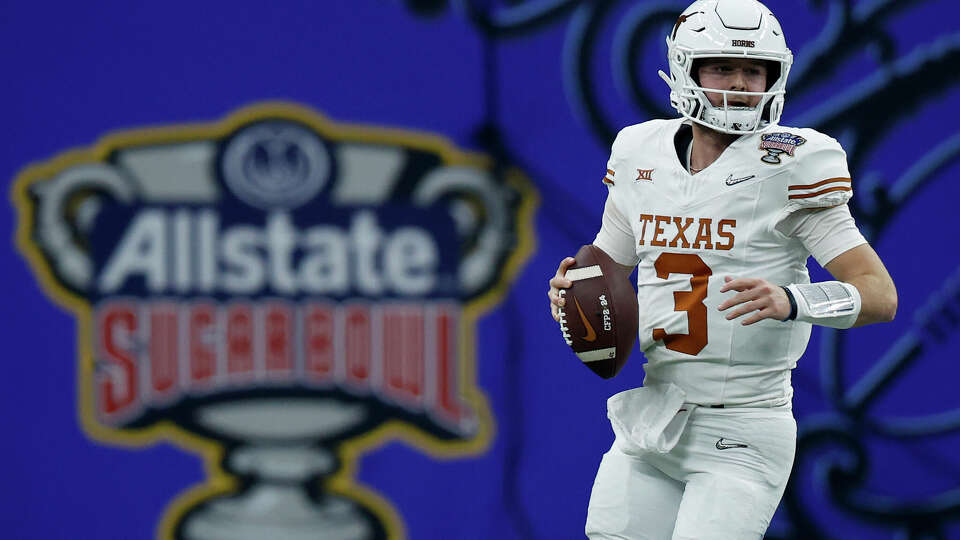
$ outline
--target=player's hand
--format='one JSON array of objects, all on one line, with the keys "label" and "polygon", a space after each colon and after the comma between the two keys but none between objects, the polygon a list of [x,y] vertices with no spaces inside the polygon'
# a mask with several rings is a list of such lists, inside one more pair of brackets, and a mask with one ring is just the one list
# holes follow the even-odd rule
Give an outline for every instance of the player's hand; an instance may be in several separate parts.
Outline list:
[{"label": "player's hand", "polygon": [[572,285],[572,281],[564,277],[568,268],[575,263],[574,257],[567,257],[561,261],[554,277],[549,280],[550,287],[548,294],[550,301],[550,306],[552,315],[555,321],[559,322],[559,307],[564,306],[564,299],[560,297],[559,290],[568,288]]},{"label": "player's hand", "polygon": [[717,307],[721,311],[737,306],[725,315],[727,320],[732,320],[749,313],[753,314],[740,322],[744,326],[752,324],[764,319],[785,320],[790,314],[791,309],[788,297],[781,287],[759,278],[733,278],[725,276],[725,283],[719,292],[737,291],[736,295],[727,299]]}]

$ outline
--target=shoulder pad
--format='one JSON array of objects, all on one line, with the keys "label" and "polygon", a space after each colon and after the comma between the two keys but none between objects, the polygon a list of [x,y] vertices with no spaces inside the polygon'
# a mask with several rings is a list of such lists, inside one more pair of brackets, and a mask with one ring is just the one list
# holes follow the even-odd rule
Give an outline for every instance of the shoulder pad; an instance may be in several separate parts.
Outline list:
[{"label": "shoulder pad", "polygon": [[852,184],[844,150],[835,139],[811,129],[791,129],[792,134],[799,140],[804,140],[794,150],[795,161],[792,165],[787,188],[787,206],[790,211],[803,208],[821,208],[830,207],[845,203],[852,197]]},{"label": "shoulder pad", "polygon": [[650,121],[639,124],[636,124],[624,127],[618,133],[612,145],[610,157],[607,164],[606,173],[603,178],[603,182],[608,188],[616,185],[616,175],[619,169],[622,169],[622,164],[625,158],[624,152],[630,153],[630,148],[642,143],[643,139],[662,121]]}]

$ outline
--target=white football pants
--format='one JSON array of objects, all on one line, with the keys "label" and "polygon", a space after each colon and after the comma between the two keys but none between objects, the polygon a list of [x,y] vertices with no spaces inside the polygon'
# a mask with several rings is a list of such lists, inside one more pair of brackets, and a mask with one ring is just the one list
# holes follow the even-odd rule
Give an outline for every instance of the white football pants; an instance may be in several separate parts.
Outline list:
[{"label": "white football pants", "polygon": [[591,494],[585,530],[591,540],[712,540],[762,539],[783,494],[792,467],[796,441],[796,423],[789,408],[697,408],[693,412],[676,446],[666,454],[637,450],[627,439],[618,437],[610,450],[602,458]]}]

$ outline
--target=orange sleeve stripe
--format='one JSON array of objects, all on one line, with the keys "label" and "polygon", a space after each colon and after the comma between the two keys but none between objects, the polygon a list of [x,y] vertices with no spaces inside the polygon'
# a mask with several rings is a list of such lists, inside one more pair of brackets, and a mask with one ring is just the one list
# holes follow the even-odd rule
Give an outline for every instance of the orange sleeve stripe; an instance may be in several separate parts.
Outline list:
[{"label": "orange sleeve stripe", "polygon": [[848,186],[839,186],[825,189],[813,193],[790,195],[787,199],[802,199],[814,197],[827,193],[837,191],[852,191],[852,188]]},{"label": "orange sleeve stripe", "polygon": [[823,185],[836,182],[844,182],[851,183],[851,178],[845,178],[839,177],[825,180],[813,184],[805,185],[797,185],[789,186],[787,190],[792,190],[811,189],[816,188]]},{"label": "orange sleeve stripe", "polygon": [[603,182],[607,184],[614,185],[614,181],[607,177],[603,177]]},{"label": "orange sleeve stripe", "polygon": [[612,169],[607,169],[607,173],[612,176],[615,176],[615,171],[611,170]]}]

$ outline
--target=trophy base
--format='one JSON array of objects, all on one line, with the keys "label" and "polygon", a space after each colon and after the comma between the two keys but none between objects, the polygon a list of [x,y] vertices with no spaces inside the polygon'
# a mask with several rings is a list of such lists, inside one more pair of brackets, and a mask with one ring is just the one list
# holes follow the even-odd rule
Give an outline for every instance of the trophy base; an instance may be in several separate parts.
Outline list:
[{"label": "trophy base", "polygon": [[259,486],[247,493],[223,499],[217,499],[209,502],[187,517],[181,529],[184,538],[188,540],[351,540],[363,540],[373,537],[373,530],[362,513],[357,511],[353,502],[330,494],[317,504],[309,500],[296,488],[289,486]]}]

